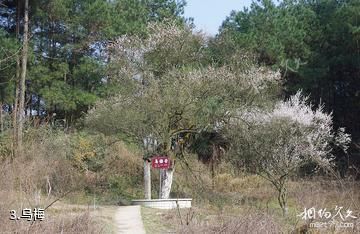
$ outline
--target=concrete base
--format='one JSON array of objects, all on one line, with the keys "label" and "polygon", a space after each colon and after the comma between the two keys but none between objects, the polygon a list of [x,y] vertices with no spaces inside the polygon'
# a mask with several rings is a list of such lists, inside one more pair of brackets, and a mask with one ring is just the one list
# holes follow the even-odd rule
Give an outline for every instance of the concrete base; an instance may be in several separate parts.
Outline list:
[{"label": "concrete base", "polygon": [[178,199],[164,199],[138,200],[132,200],[132,204],[135,205],[139,205],[147,207],[155,208],[160,209],[173,209],[178,207],[181,208],[191,208],[191,204],[192,200],[191,198],[180,198]]}]

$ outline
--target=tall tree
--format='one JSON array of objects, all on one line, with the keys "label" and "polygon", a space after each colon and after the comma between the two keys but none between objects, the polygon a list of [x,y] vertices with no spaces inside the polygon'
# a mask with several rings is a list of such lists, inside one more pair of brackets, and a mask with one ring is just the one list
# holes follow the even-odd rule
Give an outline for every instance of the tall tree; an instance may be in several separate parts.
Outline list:
[{"label": "tall tree", "polygon": [[17,142],[18,154],[23,154],[23,129],[25,118],[25,94],[26,88],[25,84],[27,72],[28,49],[29,43],[29,0],[24,0],[24,19],[23,40],[22,44],[21,63],[21,70],[19,84],[19,104],[17,112],[17,127],[16,125],[17,131]]},{"label": "tall tree", "polygon": [[[87,115],[87,125],[91,128],[107,134],[117,134],[124,140],[133,140],[140,148],[145,140],[152,139],[158,143],[154,153],[160,153],[168,155],[174,160],[177,156],[175,150],[187,133],[196,135],[208,131],[214,131],[227,123],[231,115],[239,108],[254,104],[253,101],[255,96],[261,96],[259,89],[265,89],[271,83],[276,82],[277,75],[267,70],[251,68],[245,72],[241,73],[226,66],[216,67],[206,65],[205,38],[200,34],[193,34],[191,28],[183,25],[179,26],[172,21],[166,23],[150,24],[148,37],[126,36],[120,38],[111,45],[112,57],[112,64],[109,73],[114,79],[122,83],[123,87],[114,98],[98,102],[94,109]],[[169,198],[175,166],[162,172],[161,198]]]}]

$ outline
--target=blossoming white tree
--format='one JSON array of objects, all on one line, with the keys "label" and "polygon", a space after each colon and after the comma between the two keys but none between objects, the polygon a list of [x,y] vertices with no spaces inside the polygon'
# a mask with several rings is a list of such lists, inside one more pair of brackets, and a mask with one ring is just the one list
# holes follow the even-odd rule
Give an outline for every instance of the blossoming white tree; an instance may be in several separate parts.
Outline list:
[{"label": "blossoming white tree", "polygon": [[312,106],[308,104],[308,99],[299,92],[287,100],[277,103],[271,111],[250,111],[238,113],[241,120],[233,120],[232,140],[237,143],[233,145],[233,149],[241,159],[246,159],[253,167],[256,173],[270,181],[274,186],[278,192],[278,201],[283,211],[284,216],[287,212],[287,182],[290,175],[296,172],[299,168],[307,163],[312,162],[323,168],[331,168],[333,156],[332,153],[334,147],[340,147],[346,152],[351,137],[341,127],[336,133],[333,129],[332,115],[325,113],[322,106],[314,110]]},{"label": "blossoming white tree", "polygon": [[[203,131],[212,131],[217,127],[227,123],[234,109],[251,104],[254,98],[272,82],[276,82],[279,74],[266,69],[257,69],[252,67],[242,72],[235,71],[235,68],[210,66],[204,62],[206,55],[204,51],[206,40],[201,34],[192,32],[190,28],[170,23],[151,24],[148,28],[149,34],[145,39],[138,36],[124,36],[113,42],[110,48],[111,54],[111,68],[109,72],[109,79],[116,81],[123,87],[114,98],[98,102],[94,109],[90,111],[87,117],[87,124],[92,128],[108,134],[119,134],[136,142],[140,146],[144,140],[150,136],[159,144],[156,150],[175,158],[171,145],[182,134],[188,133],[197,134]],[[160,195],[161,199],[169,197],[175,166],[164,171]]]}]

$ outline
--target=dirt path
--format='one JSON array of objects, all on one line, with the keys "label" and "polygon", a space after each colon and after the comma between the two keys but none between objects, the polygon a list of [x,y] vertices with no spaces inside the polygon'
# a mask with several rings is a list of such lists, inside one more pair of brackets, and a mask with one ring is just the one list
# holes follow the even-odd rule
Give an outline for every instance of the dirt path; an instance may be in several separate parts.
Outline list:
[{"label": "dirt path", "polygon": [[115,216],[115,221],[118,228],[118,233],[125,234],[146,234],[141,217],[140,206],[122,206],[117,209]]}]

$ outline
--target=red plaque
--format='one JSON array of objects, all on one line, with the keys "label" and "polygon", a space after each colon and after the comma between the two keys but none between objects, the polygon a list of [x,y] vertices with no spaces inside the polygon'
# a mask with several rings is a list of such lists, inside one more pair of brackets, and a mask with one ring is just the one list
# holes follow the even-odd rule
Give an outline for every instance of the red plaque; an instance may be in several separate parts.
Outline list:
[{"label": "red plaque", "polygon": [[159,169],[166,169],[170,168],[171,162],[170,164],[170,159],[166,156],[154,156],[154,158],[153,156],[151,160],[152,162],[152,168]]}]

